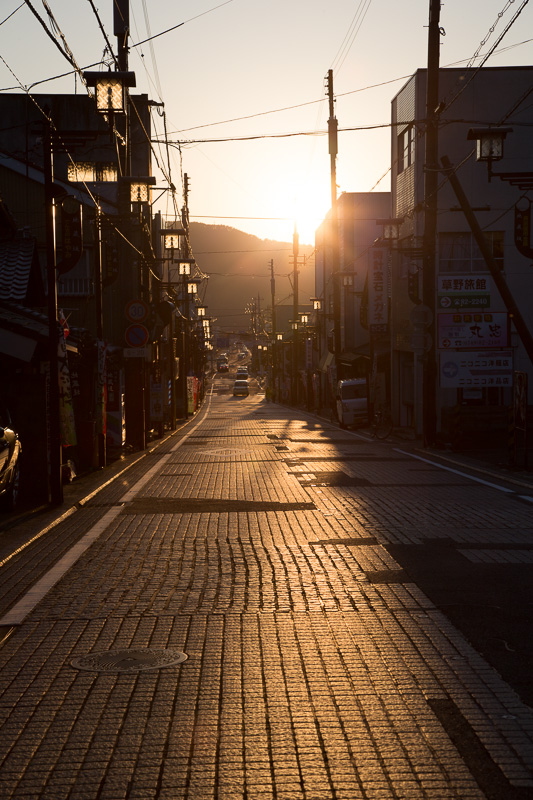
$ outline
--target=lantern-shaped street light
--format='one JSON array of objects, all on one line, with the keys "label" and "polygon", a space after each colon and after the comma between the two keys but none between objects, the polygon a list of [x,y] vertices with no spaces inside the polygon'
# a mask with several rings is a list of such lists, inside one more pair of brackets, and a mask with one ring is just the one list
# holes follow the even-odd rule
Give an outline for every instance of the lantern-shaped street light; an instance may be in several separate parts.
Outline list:
[{"label": "lantern-shaped street light", "polygon": [[276,335],[276,339],[278,342],[282,342],[283,340],[283,333],[277,333]]},{"label": "lantern-shaped street light", "polygon": [[197,316],[201,318],[205,317],[206,310],[206,306],[202,305],[197,305],[196,308]]},{"label": "lantern-shaped street light", "polygon": [[198,282],[197,280],[187,281],[187,288],[189,296],[193,296],[197,294],[198,288]]},{"label": "lantern-shaped street light", "polygon": [[102,114],[112,112],[122,114],[126,112],[125,91],[125,87],[136,87],[135,72],[124,71],[108,72],[109,73],[87,71],[82,74],[88,86],[95,87],[96,100],[97,110]]},{"label": "lantern-shaped street light", "polygon": [[320,311],[322,308],[322,301],[319,297],[314,297],[310,299],[313,305],[313,310],[316,311]]},{"label": "lantern-shaped street light", "polygon": [[309,315],[306,313],[300,313],[300,323],[305,326],[308,324],[309,319]]},{"label": "lantern-shaped street light", "polygon": [[476,161],[482,161],[489,162],[501,160],[504,154],[504,141],[507,134],[512,132],[513,129],[508,127],[502,128],[503,127],[495,128],[488,127],[486,128],[473,128],[468,131],[467,140],[476,140]]},{"label": "lantern-shaped street light", "polygon": [[149,204],[151,193],[150,186],[156,183],[155,177],[138,178],[137,177],[130,179],[130,200],[132,204]]},{"label": "lantern-shaped street light", "polygon": [[178,272],[180,276],[190,276],[191,272],[191,262],[187,261],[188,262],[180,261],[178,265]]},{"label": "lantern-shaped street light", "polygon": [[185,232],[184,228],[168,228],[162,230],[161,233],[163,237],[165,250],[169,250],[173,251],[180,248],[180,236],[184,236]]},{"label": "lantern-shaped street light", "polygon": [[403,218],[388,218],[386,219],[377,219],[376,224],[382,226],[382,232],[381,239],[388,243],[396,242],[400,237],[400,232],[401,226],[404,220]]},{"label": "lantern-shaped street light", "polygon": [[139,207],[150,203],[151,195],[151,186],[155,185],[156,181],[155,177],[151,176],[134,176],[130,177],[122,176],[119,180],[119,184],[122,190],[122,195],[124,199],[128,198],[130,204],[134,204]]}]

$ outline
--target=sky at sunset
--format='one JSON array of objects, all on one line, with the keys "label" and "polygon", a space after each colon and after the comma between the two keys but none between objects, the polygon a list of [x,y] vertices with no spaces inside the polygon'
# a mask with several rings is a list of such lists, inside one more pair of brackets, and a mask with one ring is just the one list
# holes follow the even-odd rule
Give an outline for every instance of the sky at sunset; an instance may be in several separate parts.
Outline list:
[{"label": "sky at sunset", "polygon": [[[131,0],[130,69],[136,72],[136,90],[165,106],[172,182],[176,185],[181,206],[181,173],[186,171],[190,180],[190,219],[228,225],[264,238],[290,241],[296,220],[302,242],[313,243],[314,232],[330,206],[330,165],[327,136],[328,107],[323,78],[333,68],[339,135],[337,178],[339,192],[390,190],[390,102],[410,74],[426,65],[429,0],[328,0],[172,0]],[[22,0],[3,0],[0,15],[0,85],[2,90],[65,93],[86,91],[73,76],[47,81],[72,69]],[[447,0],[441,8],[441,66],[466,66],[478,52],[483,57],[522,6],[525,0]],[[105,40],[92,6],[96,9],[115,51],[111,0],[31,0],[36,11],[47,20],[45,5],[50,9],[78,65],[84,70],[104,58]],[[533,2],[526,4],[486,66],[533,64]],[[167,191],[156,206],[172,220],[173,207]],[[154,138],[164,138],[163,117],[154,110]],[[163,145],[154,145],[159,159],[166,164],[168,154]]]}]

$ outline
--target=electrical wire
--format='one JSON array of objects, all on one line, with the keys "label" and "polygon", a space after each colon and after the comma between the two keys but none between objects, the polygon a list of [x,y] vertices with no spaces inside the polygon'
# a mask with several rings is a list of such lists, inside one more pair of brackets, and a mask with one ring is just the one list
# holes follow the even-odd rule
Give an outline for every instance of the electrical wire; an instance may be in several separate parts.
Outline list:
[{"label": "electrical wire", "polygon": [[109,52],[112,57],[116,67],[118,70],[118,60],[114,54],[112,47],[100,17],[98,11],[95,6],[93,0],[88,0],[91,7],[96,18],[102,34],[104,38]]},{"label": "electrical wire", "polygon": [[159,33],[149,37],[140,42],[134,43],[130,43],[130,47],[137,47],[156,38],[157,38],[175,30],[185,25],[222,7],[234,1],[235,0],[226,0],[222,3],[197,15],[186,20]]},{"label": "electrical wire", "polygon": [[[504,37],[518,18],[530,0],[522,0],[522,4],[488,52],[483,56],[480,62],[468,80],[464,81],[463,84],[450,101],[446,102],[446,109],[449,109],[452,104],[460,97],[484,65],[489,58],[494,52]],[[467,70],[471,68],[474,61],[477,58],[482,46],[488,39],[492,33],[498,21],[505,12],[516,0],[508,0],[506,5],[489,31],[488,35],[481,43],[478,49],[470,61],[467,65]]]},{"label": "electrical wire", "polygon": [[339,72],[343,65],[355,40],[365,18],[372,1],[373,0],[361,0],[353,18],[348,31],[334,60],[332,67],[336,74]]},{"label": "electrical wire", "polygon": [[0,22],[0,26],[4,24],[6,22],[20,10],[25,4],[25,2],[22,2],[15,10],[8,15],[5,19]]}]

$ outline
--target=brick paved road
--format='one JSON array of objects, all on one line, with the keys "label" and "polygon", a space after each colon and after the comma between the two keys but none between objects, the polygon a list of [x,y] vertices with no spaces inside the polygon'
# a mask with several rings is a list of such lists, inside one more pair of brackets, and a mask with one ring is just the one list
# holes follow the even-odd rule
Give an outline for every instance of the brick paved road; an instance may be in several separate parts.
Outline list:
[{"label": "brick paved road", "polygon": [[[374,442],[265,402],[261,394],[243,398],[214,394],[209,411],[136,465],[51,532],[3,563],[0,626],[16,628],[0,650],[0,797],[37,800],[181,800],[419,800],[523,800],[533,796],[533,713],[413,581],[391,554],[395,546],[422,546],[426,540],[450,542],[473,568],[487,559],[522,558],[530,564],[533,505],[417,460],[388,443]],[[185,662],[155,670],[97,671],[73,667],[74,658],[133,647],[142,655],[174,650],[188,654]]]}]

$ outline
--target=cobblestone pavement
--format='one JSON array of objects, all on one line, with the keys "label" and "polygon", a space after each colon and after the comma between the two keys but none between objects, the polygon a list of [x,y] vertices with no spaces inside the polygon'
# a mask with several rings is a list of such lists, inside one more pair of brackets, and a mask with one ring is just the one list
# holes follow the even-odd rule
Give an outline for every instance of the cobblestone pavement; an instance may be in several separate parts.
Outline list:
[{"label": "cobblestone pavement", "polygon": [[[527,488],[504,491],[440,469],[387,442],[375,442],[265,401],[261,394],[243,398],[214,393],[204,412],[28,547],[3,559],[0,627],[14,630],[0,649],[0,797],[37,800],[382,800],[525,800],[533,795],[533,712],[416,585],[389,551],[396,545],[418,545],[438,539],[452,543],[469,563],[510,557],[531,564],[533,509]],[[172,663],[164,661],[183,652],[188,660]]]}]

